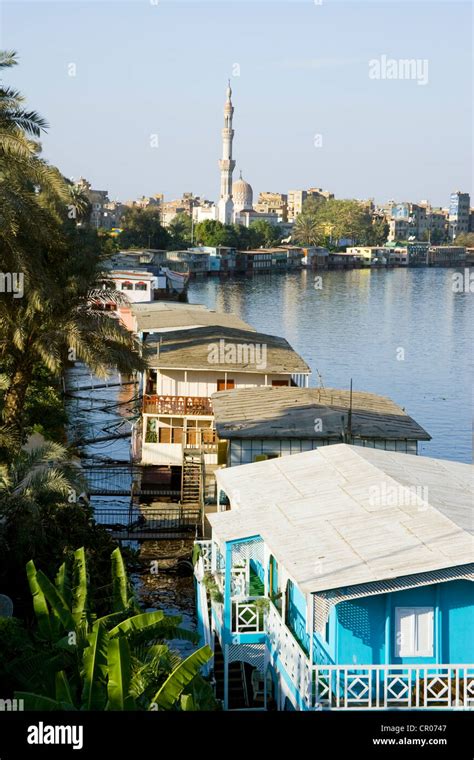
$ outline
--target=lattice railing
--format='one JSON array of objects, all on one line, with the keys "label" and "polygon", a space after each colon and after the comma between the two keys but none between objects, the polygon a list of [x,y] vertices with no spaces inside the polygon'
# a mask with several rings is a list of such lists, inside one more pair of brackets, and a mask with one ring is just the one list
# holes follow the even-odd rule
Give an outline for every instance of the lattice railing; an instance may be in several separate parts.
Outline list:
[{"label": "lattice railing", "polygon": [[311,705],[311,669],[310,662],[299,643],[291,631],[285,624],[272,604],[266,619],[266,628],[268,636],[268,642],[270,649],[278,658],[296,687],[307,707]]},{"label": "lattice railing", "polygon": [[425,666],[417,665],[325,666],[314,667],[312,695],[313,706],[320,706],[335,709],[361,708],[366,709],[400,708],[417,709],[446,709],[453,708],[474,709],[474,665],[440,665]]},{"label": "lattice railing", "polygon": [[263,633],[265,630],[265,612],[262,607],[255,603],[257,601],[251,598],[246,601],[233,601],[232,606],[232,633]]}]

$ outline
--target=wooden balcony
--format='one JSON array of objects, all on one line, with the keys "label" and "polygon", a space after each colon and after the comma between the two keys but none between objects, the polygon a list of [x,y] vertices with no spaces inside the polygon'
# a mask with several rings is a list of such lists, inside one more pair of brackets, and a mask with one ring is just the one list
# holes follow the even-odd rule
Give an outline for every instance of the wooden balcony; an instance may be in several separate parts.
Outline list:
[{"label": "wooden balcony", "polygon": [[210,398],[202,397],[180,396],[145,394],[143,398],[143,412],[149,414],[169,415],[204,416],[213,414],[212,406]]}]

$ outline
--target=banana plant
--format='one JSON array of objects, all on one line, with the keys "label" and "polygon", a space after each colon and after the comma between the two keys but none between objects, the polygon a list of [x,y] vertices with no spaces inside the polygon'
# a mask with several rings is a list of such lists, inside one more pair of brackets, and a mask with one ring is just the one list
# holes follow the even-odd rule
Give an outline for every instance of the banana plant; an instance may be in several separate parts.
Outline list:
[{"label": "banana plant", "polygon": [[181,627],[180,616],[168,616],[162,611],[140,612],[131,592],[122,556],[118,547],[111,555],[112,581],[112,613],[98,618],[91,609],[86,560],[84,549],[78,549],[74,554],[72,574],[66,564],[61,565],[53,584],[31,561],[27,564],[27,572],[37,623],[37,638],[42,651],[11,663],[16,673],[24,674],[24,682],[34,687],[34,691],[17,691],[16,697],[24,700],[25,709],[64,710],[126,710],[161,709],[217,709],[210,686],[200,675],[200,668],[213,656],[209,647],[203,647],[183,661],[165,644],[168,640],[181,639],[197,643],[198,635]]}]

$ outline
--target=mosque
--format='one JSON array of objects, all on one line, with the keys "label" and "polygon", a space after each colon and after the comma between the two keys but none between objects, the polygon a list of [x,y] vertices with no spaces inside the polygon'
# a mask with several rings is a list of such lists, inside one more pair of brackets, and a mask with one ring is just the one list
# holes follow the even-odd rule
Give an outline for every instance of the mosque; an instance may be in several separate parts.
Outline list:
[{"label": "mosque", "polygon": [[253,191],[251,185],[243,179],[241,171],[239,179],[233,182],[233,174],[236,163],[232,155],[234,133],[233,124],[234,107],[232,103],[232,91],[229,80],[226,93],[226,101],[224,107],[224,125],[222,131],[222,154],[219,160],[220,176],[220,192],[218,204],[195,208],[195,221],[202,221],[206,219],[216,219],[225,224],[230,224],[234,223],[249,226],[250,222],[259,219],[266,219],[275,223],[275,215],[270,215],[257,212],[253,207]]}]

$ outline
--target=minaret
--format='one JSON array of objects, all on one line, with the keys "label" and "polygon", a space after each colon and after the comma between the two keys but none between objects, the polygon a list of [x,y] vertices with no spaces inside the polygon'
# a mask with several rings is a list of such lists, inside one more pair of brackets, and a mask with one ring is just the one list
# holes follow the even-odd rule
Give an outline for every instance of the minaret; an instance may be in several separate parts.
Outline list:
[{"label": "minaret", "polygon": [[218,205],[218,220],[225,224],[230,224],[233,220],[232,177],[233,171],[235,166],[235,162],[232,158],[232,144],[234,133],[232,125],[233,114],[234,110],[231,99],[232,92],[229,79],[227,90],[227,97],[224,109],[224,127],[222,131],[222,157],[219,161],[219,165],[221,174],[220,195],[220,199]]}]

